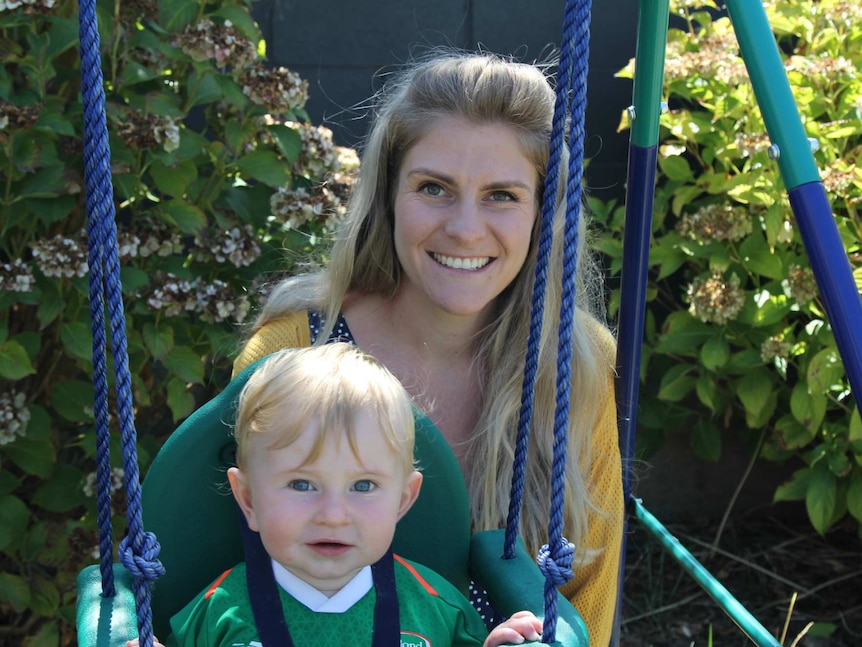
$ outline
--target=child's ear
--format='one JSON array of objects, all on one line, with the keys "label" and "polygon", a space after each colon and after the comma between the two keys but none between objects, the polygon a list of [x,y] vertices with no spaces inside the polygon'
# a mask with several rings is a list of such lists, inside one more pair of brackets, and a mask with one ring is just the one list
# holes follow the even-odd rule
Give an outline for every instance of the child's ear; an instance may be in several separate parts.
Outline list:
[{"label": "child's ear", "polygon": [[398,516],[399,520],[406,514],[415,502],[419,494],[423,478],[422,474],[414,469],[407,477],[402,496]]},{"label": "child's ear", "polygon": [[257,523],[253,505],[251,489],[245,473],[239,467],[230,467],[227,472],[228,477],[233,494],[242,511],[245,516],[250,529],[259,532],[259,527]]}]

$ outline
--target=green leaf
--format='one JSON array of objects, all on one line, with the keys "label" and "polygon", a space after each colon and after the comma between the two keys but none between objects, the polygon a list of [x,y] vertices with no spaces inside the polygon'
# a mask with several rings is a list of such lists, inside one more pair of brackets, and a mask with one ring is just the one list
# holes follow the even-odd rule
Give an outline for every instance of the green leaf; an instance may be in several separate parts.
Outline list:
[{"label": "green leaf", "polygon": [[30,518],[30,514],[26,505],[18,498],[12,495],[0,495],[0,552],[8,546],[15,540],[20,538],[27,526]]},{"label": "green leaf", "polygon": [[88,422],[93,420],[94,392],[92,383],[76,380],[66,380],[55,383],[51,395],[51,407],[61,416],[70,422]]},{"label": "green leaf", "polygon": [[88,361],[92,361],[92,334],[89,326],[80,321],[76,321],[62,325],[60,334],[62,342],[65,349],[71,356]]},{"label": "green leaf", "polygon": [[791,412],[795,419],[810,429],[815,430],[819,428],[824,418],[827,404],[827,398],[823,395],[819,393],[810,393],[807,385],[803,382],[798,382],[794,387],[791,394],[790,403]]},{"label": "green leaf", "polygon": [[301,137],[296,130],[282,124],[276,124],[268,127],[269,131],[273,137],[279,149],[288,162],[292,164],[296,161],[300,154],[302,149],[302,142]]},{"label": "green leaf", "polygon": [[812,468],[806,493],[806,508],[810,520],[815,529],[822,534],[826,532],[834,517],[837,495],[837,479],[824,463]]},{"label": "green leaf", "polygon": [[722,450],[722,440],[720,431],[714,422],[707,420],[702,420],[693,427],[690,441],[692,449],[697,456],[705,460],[713,462],[717,462],[721,456]]},{"label": "green leaf", "polygon": [[0,601],[10,604],[16,611],[21,612],[25,611],[30,605],[30,588],[26,579],[18,575],[5,572],[0,572]]},{"label": "green leaf", "polygon": [[847,500],[848,510],[853,517],[858,521],[862,522],[862,471],[856,469],[851,476],[847,496]]},{"label": "green leaf", "polygon": [[29,175],[21,184],[17,192],[20,198],[54,198],[63,193],[63,189],[65,184],[64,174],[65,168],[63,165],[55,165],[39,169],[34,173]]},{"label": "green leaf", "polygon": [[190,234],[196,234],[203,230],[207,224],[206,216],[202,210],[195,205],[180,199],[174,199],[161,205],[161,211],[163,216],[170,222],[176,225],[183,233]]},{"label": "green leaf", "polygon": [[274,151],[258,149],[238,160],[236,165],[244,175],[274,188],[288,186],[290,179],[290,174],[284,162],[280,160]]},{"label": "green leaf", "polygon": [[714,371],[724,366],[728,361],[730,354],[729,345],[724,335],[714,335],[706,341],[701,350],[701,361],[707,369]]},{"label": "green leaf", "polygon": [[34,441],[24,436],[4,447],[5,455],[26,473],[45,478],[49,477],[57,460],[53,444],[49,441]]},{"label": "green leaf", "polygon": [[696,383],[696,379],[687,375],[692,371],[692,367],[684,365],[676,365],[663,375],[659,388],[659,392],[657,397],[661,400],[674,402],[682,399],[695,388]]},{"label": "green leaf", "polygon": [[766,408],[773,390],[773,383],[768,372],[761,369],[746,373],[739,381],[736,386],[736,392],[739,399],[742,403],[747,413],[756,418],[760,416],[761,412]]},{"label": "green leaf", "polygon": [[782,484],[777,488],[773,498],[773,502],[790,501],[800,501],[805,499],[812,471],[809,467],[795,471],[790,480]]},{"label": "green leaf", "polygon": [[0,377],[9,380],[18,380],[31,374],[35,373],[29,357],[21,344],[13,340],[7,340],[0,348]]},{"label": "green leaf", "polygon": [[719,405],[720,399],[718,388],[713,376],[708,373],[702,373],[698,379],[696,385],[696,392],[700,401],[712,411],[716,411]]},{"label": "green leaf", "polygon": [[197,166],[190,160],[185,160],[173,166],[167,166],[162,163],[157,161],[152,164],[149,170],[152,178],[157,189],[166,195],[179,198],[184,196],[190,183],[194,181],[197,177]]},{"label": "green leaf", "polygon": [[57,647],[60,643],[59,632],[57,622],[51,622],[43,624],[35,635],[26,639],[21,647]]},{"label": "green leaf", "polygon": [[40,485],[33,496],[33,503],[41,508],[50,512],[63,513],[69,512],[80,506],[85,505],[87,501],[80,484],[84,477],[83,471],[69,464],[59,463],[51,477]]},{"label": "green leaf", "polygon": [[699,352],[700,347],[715,334],[714,329],[693,317],[686,311],[677,311],[667,317],[660,337],[655,349],[657,353],[671,354],[682,353],[692,353]]},{"label": "green leaf", "polygon": [[60,595],[58,590],[54,584],[49,580],[43,577],[36,575],[31,582],[31,599],[30,606],[33,611],[40,616],[48,618],[53,617],[59,608],[60,604]]},{"label": "green leaf", "polygon": [[49,414],[43,407],[36,404],[31,403],[27,406],[30,412],[30,419],[27,425],[26,432],[26,436],[31,440],[45,441],[51,439],[51,420]]},{"label": "green leaf", "polygon": [[122,286],[124,294],[134,294],[143,287],[149,285],[150,281],[148,273],[140,268],[126,266],[122,266],[120,270]]},{"label": "green leaf", "polygon": [[661,171],[668,179],[685,183],[691,181],[694,177],[690,166],[687,160],[680,156],[671,156],[669,157],[659,157],[659,166]]},{"label": "green leaf", "polygon": [[781,434],[783,445],[786,449],[797,449],[802,448],[809,444],[816,436],[817,430],[808,427],[797,421],[792,415],[783,416],[776,424],[776,428]]},{"label": "green leaf", "polygon": [[174,423],[188,416],[193,412],[195,405],[194,397],[193,396],[184,382],[176,378],[172,378],[168,383],[167,388],[167,402],[172,414]]},{"label": "green leaf", "polygon": [[256,41],[260,40],[261,36],[256,24],[246,7],[242,6],[223,5],[213,12],[213,16],[218,16],[229,21],[246,36],[249,40]]},{"label": "green leaf", "polygon": [[174,331],[172,327],[164,323],[158,324],[148,323],[143,326],[142,336],[146,347],[155,358],[161,360],[174,348]]},{"label": "green leaf", "polygon": [[835,386],[840,386],[845,374],[840,355],[835,347],[828,347],[818,352],[808,365],[807,375],[808,387],[812,392],[824,394]]},{"label": "green leaf", "polygon": [[189,383],[203,383],[204,367],[202,358],[196,353],[189,348],[184,346],[177,346],[164,358],[163,364],[182,381]]}]

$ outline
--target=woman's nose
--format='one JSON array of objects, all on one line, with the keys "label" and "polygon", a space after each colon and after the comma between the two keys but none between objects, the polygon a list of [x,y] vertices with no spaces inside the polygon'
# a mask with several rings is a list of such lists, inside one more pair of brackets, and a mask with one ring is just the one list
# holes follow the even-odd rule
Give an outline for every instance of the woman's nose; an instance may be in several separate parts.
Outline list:
[{"label": "woman's nose", "polygon": [[447,235],[462,242],[471,243],[483,236],[485,226],[479,205],[473,200],[458,200],[451,208],[450,214],[443,228]]}]

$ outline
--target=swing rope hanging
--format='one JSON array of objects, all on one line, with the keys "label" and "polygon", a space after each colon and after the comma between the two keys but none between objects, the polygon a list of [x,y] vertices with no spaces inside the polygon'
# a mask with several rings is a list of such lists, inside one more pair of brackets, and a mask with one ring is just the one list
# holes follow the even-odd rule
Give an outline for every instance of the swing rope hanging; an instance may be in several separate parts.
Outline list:
[{"label": "swing rope hanging", "polygon": [[514,555],[523,495],[529,435],[533,409],[533,399],[547,280],[547,271],[553,240],[553,223],[566,134],[566,122],[569,117],[569,153],[566,192],[566,210],[557,366],[557,379],[550,517],[548,532],[549,542],[539,551],[538,564],[545,577],[545,616],[542,642],[554,643],[557,623],[557,587],[573,578],[574,545],[562,536],[568,420],[569,416],[572,327],[575,309],[578,232],[582,191],[584,134],[589,48],[590,0],[568,0],[566,5],[547,171],[544,184],[541,223],[522,396],[503,558],[511,559]]},{"label": "swing rope hanging", "polygon": [[132,396],[119,267],[119,260],[112,185],[98,27],[94,0],[82,0],[79,9],[84,129],[84,154],[88,240],[89,290],[93,344],[94,402],[97,440],[97,515],[100,537],[100,567],[103,597],[115,596],[112,561],[113,554],[110,483],[110,432],[109,427],[106,324],[104,310],[108,308],[116,387],[116,398],[121,435],[122,457],[127,504],[128,533],[119,546],[119,560],[134,577],[134,591],[141,646],[150,647],[153,642],[150,583],[165,573],[158,559],[159,546],[154,534],[144,532],[141,513],[141,499]]}]

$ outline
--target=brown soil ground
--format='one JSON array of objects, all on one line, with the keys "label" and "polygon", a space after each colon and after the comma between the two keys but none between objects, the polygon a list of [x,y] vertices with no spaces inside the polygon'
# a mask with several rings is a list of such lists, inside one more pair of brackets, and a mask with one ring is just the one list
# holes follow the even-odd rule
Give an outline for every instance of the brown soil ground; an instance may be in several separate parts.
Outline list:
[{"label": "brown soil ground", "polygon": [[[791,522],[753,513],[725,524],[715,553],[711,552],[719,524],[669,525],[668,529],[784,647],[862,647],[862,545],[854,522],[841,524],[821,537],[805,520]],[[621,641],[623,647],[715,647],[753,645],[702,588],[635,520],[629,530]]]}]

